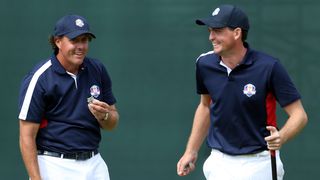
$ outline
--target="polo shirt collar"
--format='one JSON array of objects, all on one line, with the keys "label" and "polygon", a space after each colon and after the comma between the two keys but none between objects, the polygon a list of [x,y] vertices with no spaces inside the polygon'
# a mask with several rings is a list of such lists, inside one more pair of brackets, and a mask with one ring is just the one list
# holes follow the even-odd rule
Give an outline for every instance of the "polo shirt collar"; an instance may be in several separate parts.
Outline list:
[{"label": "polo shirt collar", "polygon": [[244,47],[248,48],[247,49],[247,51],[243,59],[239,65],[251,65],[253,62],[253,53],[252,53],[253,51],[250,47],[248,43],[246,42],[244,42]]},{"label": "polo shirt collar", "polygon": [[[51,60],[52,66],[55,72],[56,72],[60,74],[65,74],[67,73],[65,69],[61,64],[57,58],[55,54],[54,53],[51,57]],[[82,65],[81,66],[80,65],[79,72],[85,70],[87,66],[88,61],[86,57],[85,57]]]},{"label": "polo shirt collar", "polygon": [[[250,47],[248,43],[246,42],[244,42],[244,47],[248,49],[247,50],[246,53],[244,57],[238,66],[244,65],[248,66],[252,64],[254,60],[253,51]],[[219,59],[218,63],[221,65],[220,61],[221,62],[222,62],[221,59],[220,55],[219,58],[217,59]]]},{"label": "polo shirt collar", "polygon": [[[243,59],[240,63],[239,66],[241,65],[245,65],[247,66],[251,65],[254,61],[253,50],[252,50],[247,42],[244,42],[244,47],[247,48],[247,51]],[[217,63],[217,64],[222,65],[220,64],[221,60],[221,57],[219,55],[215,54],[217,58],[216,57]]]}]

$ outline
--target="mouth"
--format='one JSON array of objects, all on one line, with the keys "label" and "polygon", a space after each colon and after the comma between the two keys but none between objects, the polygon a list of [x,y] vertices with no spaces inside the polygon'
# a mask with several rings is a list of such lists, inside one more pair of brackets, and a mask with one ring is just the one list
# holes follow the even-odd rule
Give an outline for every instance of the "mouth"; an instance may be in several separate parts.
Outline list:
[{"label": "mouth", "polygon": [[216,43],[212,43],[212,45],[214,48],[220,45]]},{"label": "mouth", "polygon": [[85,53],[83,52],[75,52],[74,55],[80,57],[86,56],[85,55]]}]

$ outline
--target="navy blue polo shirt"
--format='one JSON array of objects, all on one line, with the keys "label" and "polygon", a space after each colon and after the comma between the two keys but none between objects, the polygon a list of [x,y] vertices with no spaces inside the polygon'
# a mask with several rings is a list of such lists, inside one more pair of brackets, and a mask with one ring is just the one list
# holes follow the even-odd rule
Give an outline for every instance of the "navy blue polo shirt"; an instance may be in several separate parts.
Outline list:
[{"label": "navy blue polo shirt", "polygon": [[19,101],[19,111],[20,109],[19,119],[41,124],[36,139],[38,149],[54,151],[63,153],[85,151],[97,149],[101,140],[100,127],[97,121],[88,108],[87,98],[93,96],[97,99],[105,102],[111,105],[115,104],[116,100],[112,92],[110,78],[103,64],[98,60],[86,57],[76,76],[69,73],[65,70],[57,59],[54,54],[52,57],[37,65],[24,79],[21,86]]},{"label": "navy blue polo shirt", "polygon": [[211,98],[210,114],[211,124],[207,138],[207,143],[209,147],[216,149],[228,154],[235,155],[256,153],[267,149],[266,141],[263,139],[270,134],[266,127],[268,125],[276,125],[276,101],[283,107],[299,99],[300,95],[291,80],[288,74],[278,60],[268,55],[251,49],[246,43],[247,52],[241,63],[228,74],[226,67],[220,64],[220,56],[211,51],[205,54],[200,55],[196,63],[197,94],[208,94]]}]

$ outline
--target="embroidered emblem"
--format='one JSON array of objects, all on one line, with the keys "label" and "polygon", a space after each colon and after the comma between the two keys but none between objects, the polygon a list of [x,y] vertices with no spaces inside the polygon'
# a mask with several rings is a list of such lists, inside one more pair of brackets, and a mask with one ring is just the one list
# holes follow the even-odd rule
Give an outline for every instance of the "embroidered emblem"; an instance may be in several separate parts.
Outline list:
[{"label": "embroidered emblem", "polygon": [[100,94],[100,90],[99,86],[95,85],[93,85],[92,87],[91,85],[90,92],[91,96],[94,96],[92,97],[97,98]]},{"label": "embroidered emblem", "polygon": [[75,22],[75,24],[79,27],[83,27],[84,26],[84,22],[80,19],[77,19]]},{"label": "embroidered emblem", "polygon": [[216,8],[212,13],[212,17],[213,16],[217,15],[220,11],[220,8]]},{"label": "embroidered emblem", "polygon": [[248,84],[244,86],[243,92],[246,96],[250,97],[256,94],[256,87],[252,84]]}]

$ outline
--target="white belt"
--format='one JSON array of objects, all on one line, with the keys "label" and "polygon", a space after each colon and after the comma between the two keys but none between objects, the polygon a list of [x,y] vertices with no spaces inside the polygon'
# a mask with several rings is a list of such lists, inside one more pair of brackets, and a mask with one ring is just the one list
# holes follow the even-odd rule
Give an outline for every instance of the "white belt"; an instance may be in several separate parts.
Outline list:
[{"label": "white belt", "polygon": [[231,155],[227,154],[215,149],[212,149],[211,154],[214,155],[224,158],[249,158],[262,157],[266,157],[270,155],[269,151],[266,150],[258,153],[251,154],[235,155]]}]

